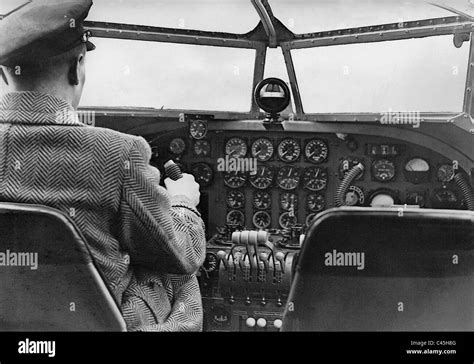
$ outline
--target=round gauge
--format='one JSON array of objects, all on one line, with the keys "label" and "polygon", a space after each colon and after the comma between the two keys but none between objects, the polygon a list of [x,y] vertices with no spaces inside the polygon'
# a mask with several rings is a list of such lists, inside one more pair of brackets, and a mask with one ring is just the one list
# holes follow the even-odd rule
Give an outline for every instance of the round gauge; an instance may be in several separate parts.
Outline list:
[{"label": "round gauge", "polygon": [[405,165],[404,169],[404,173],[406,180],[414,184],[424,183],[429,182],[430,174],[430,167],[429,163],[425,160],[420,158],[413,158],[408,161]]},{"label": "round gauge", "polygon": [[307,228],[310,228],[317,216],[317,214],[315,213],[311,213],[313,214],[309,214],[306,219],[305,223],[306,223]]},{"label": "round gauge", "polygon": [[248,150],[246,142],[242,138],[236,137],[229,140],[228,140],[225,147],[225,154],[233,158],[242,158],[246,156]]},{"label": "round gauge", "polygon": [[186,149],[186,145],[185,141],[181,138],[175,138],[170,142],[169,147],[170,152],[171,152],[176,155],[180,155],[183,154]]},{"label": "round gauge", "polygon": [[[346,174],[359,164],[360,164],[364,165],[363,160],[358,158],[352,157],[348,157],[340,160],[339,169],[339,178],[342,180],[346,175]],[[364,176],[364,173],[360,173],[356,178],[355,180],[362,180]]]},{"label": "round gauge", "polygon": [[437,173],[437,177],[440,182],[447,183],[453,180],[455,174],[453,166],[449,164],[444,164],[439,167]]},{"label": "round gauge", "polygon": [[315,167],[313,168],[309,168],[305,170],[303,177],[303,184],[306,189],[317,192],[322,190],[327,187],[328,179],[328,174],[327,170],[321,168]]},{"label": "round gauge", "polygon": [[211,252],[207,253],[206,254],[206,255],[204,263],[202,266],[203,270],[208,273],[212,273],[213,272],[217,269],[219,261],[218,257],[213,253]]},{"label": "round gauge", "polygon": [[251,185],[257,189],[263,190],[268,188],[272,185],[273,179],[273,172],[269,167],[263,166],[259,166],[257,169],[257,173],[249,178]]},{"label": "round gauge", "polygon": [[200,140],[206,137],[207,136],[208,128],[207,122],[199,120],[194,120],[190,122],[190,127],[189,129],[191,137],[196,140]]},{"label": "round gauge", "polygon": [[253,223],[256,228],[261,229],[265,229],[271,226],[271,217],[269,213],[265,211],[259,211],[254,214],[253,219]]},{"label": "round gauge", "polygon": [[280,142],[278,146],[278,156],[281,160],[285,162],[290,163],[294,162],[298,160],[301,154],[301,146],[295,139],[289,138]]},{"label": "round gauge", "polygon": [[263,210],[269,209],[271,206],[271,198],[270,194],[266,192],[259,191],[254,193],[253,204],[256,209]]},{"label": "round gauge", "polygon": [[391,207],[395,205],[395,201],[393,197],[389,194],[384,193],[380,193],[375,195],[371,198],[370,206],[373,207]]},{"label": "round gauge", "polygon": [[409,172],[427,172],[431,169],[427,161],[423,159],[419,158],[413,158],[407,162],[405,166],[405,170]]},{"label": "round gauge", "polygon": [[254,98],[257,104],[260,108],[268,113],[273,114],[279,113],[286,109],[290,103],[291,99],[290,91],[288,86],[283,80],[276,78],[269,78],[260,82],[256,87],[254,94]]},{"label": "round gauge", "polygon": [[279,219],[279,223],[280,227],[284,229],[289,228],[297,224],[297,219],[295,215],[288,212],[286,212],[282,214]]},{"label": "round gauge", "polygon": [[282,167],[278,172],[277,177],[277,183],[280,188],[284,190],[293,190],[297,188],[299,184],[300,180],[300,171],[292,166]]},{"label": "round gauge", "polygon": [[395,164],[391,161],[387,159],[380,159],[374,161],[372,165],[372,175],[374,179],[380,182],[388,182],[394,179],[396,173],[396,169]]},{"label": "round gauge", "polygon": [[290,193],[284,193],[280,195],[280,206],[281,210],[286,211],[294,211],[297,209],[298,205],[298,197],[296,194]]},{"label": "round gauge", "polygon": [[355,186],[351,186],[345,196],[344,200],[345,206],[363,206],[365,202],[365,195],[363,191],[359,187]]},{"label": "round gauge", "polygon": [[432,203],[432,207],[434,208],[447,209],[453,209],[457,208],[459,204],[458,199],[456,195],[453,191],[446,189],[440,189],[435,192],[433,196]]},{"label": "round gauge", "polygon": [[411,192],[406,194],[406,203],[407,205],[418,206],[422,208],[425,207],[425,198],[424,194],[417,192]]},{"label": "round gauge", "polygon": [[244,207],[245,205],[245,197],[244,192],[232,190],[234,191],[229,191],[227,194],[227,206],[232,209],[240,209]]},{"label": "round gauge", "polygon": [[274,153],[274,149],[273,145],[271,141],[265,138],[260,138],[253,143],[251,147],[251,151],[252,157],[257,159],[258,161],[262,162],[266,162],[271,159]]},{"label": "round gauge", "polygon": [[209,141],[205,140],[196,140],[193,146],[193,151],[195,156],[200,157],[206,157],[210,156],[211,152],[211,145]]},{"label": "round gauge", "polygon": [[237,172],[229,172],[224,174],[224,182],[227,187],[234,189],[240,188],[244,186],[247,180],[247,176],[245,173]]},{"label": "round gauge", "polygon": [[243,226],[245,222],[245,218],[244,213],[238,210],[232,210],[230,211],[229,211],[226,217],[226,223],[229,225],[234,225]]},{"label": "round gauge", "polygon": [[191,173],[195,178],[196,182],[202,187],[204,187],[208,186],[212,183],[214,174],[212,168],[208,165],[204,163],[200,163],[193,165],[191,169]]},{"label": "round gauge", "polygon": [[326,202],[324,196],[320,194],[309,194],[307,197],[306,202],[306,206],[308,211],[315,212],[319,212],[324,210],[326,206]]},{"label": "round gauge", "polygon": [[326,142],[320,139],[314,139],[307,143],[305,149],[305,155],[307,160],[314,163],[321,163],[325,161],[328,157],[329,152],[329,148]]}]

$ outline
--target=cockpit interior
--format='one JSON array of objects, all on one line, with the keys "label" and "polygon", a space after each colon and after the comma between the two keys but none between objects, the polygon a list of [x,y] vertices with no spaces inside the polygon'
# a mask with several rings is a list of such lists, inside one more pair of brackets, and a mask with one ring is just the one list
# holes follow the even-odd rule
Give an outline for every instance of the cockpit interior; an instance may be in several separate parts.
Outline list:
[{"label": "cockpit interior", "polygon": [[87,60],[88,76],[78,115],[85,124],[143,137],[152,149],[151,163],[166,176],[165,163],[171,159],[182,171],[193,175],[201,188],[200,212],[206,227],[206,259],[198,274],[204,313],[204,332],[347,331],[474,331],[474,94],[474,4],[467,1],[440,2],[408,1],[291,1],[275,0],[167,2],[100,0],[95,3],[85,24],[98,48]]}]

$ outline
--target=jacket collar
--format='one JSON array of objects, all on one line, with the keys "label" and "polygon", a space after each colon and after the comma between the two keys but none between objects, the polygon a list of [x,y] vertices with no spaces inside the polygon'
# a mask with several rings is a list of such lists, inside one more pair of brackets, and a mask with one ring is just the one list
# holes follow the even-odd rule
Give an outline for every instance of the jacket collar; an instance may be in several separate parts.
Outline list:
[{"label": "jacket collar", "polygon": [[0,100],[0,123],[36,124],[45,125],[57,125],[86,126],[79,121],[77,113],[72,106],[65,101],[54,96],[42,93],[26,91],[27,92],[13,92],[5,94]]}]

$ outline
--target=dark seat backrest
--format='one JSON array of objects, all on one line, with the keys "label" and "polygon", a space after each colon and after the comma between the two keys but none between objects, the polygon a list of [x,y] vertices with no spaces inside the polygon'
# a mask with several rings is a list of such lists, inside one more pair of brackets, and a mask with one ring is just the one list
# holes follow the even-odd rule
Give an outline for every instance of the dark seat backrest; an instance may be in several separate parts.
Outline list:
[{"label": "dark seat backrest", "polygon": [[474,331],[474,212],[464,211],[410,209],[342,208],[330,210],[318,216],[307,234],[295,272],[283,322],[283,331]]},{"label": "dark seat backrest", "polygon": [[125,323],[117,305],[95,266],[83,237],[75,225],[61,212],[47,207],[4,203],[0,203],[0,331],[126,331]]}]

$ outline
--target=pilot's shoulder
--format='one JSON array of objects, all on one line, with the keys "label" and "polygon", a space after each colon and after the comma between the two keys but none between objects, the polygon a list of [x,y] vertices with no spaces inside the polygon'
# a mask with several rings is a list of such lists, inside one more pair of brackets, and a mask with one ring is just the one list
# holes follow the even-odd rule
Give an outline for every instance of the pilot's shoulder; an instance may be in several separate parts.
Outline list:
[{"label": "pilot's shoulder", "polygon": [[147,141],[142,137],[124,133],[116,131],[111,129],[98,127],[89,127],[87,132],[94,135],[98,140],[103,139],[109,149],[119,149],[131,153],[133,149],[137,149],[140,153],[146,156],[151,155],[151,149]]}]

